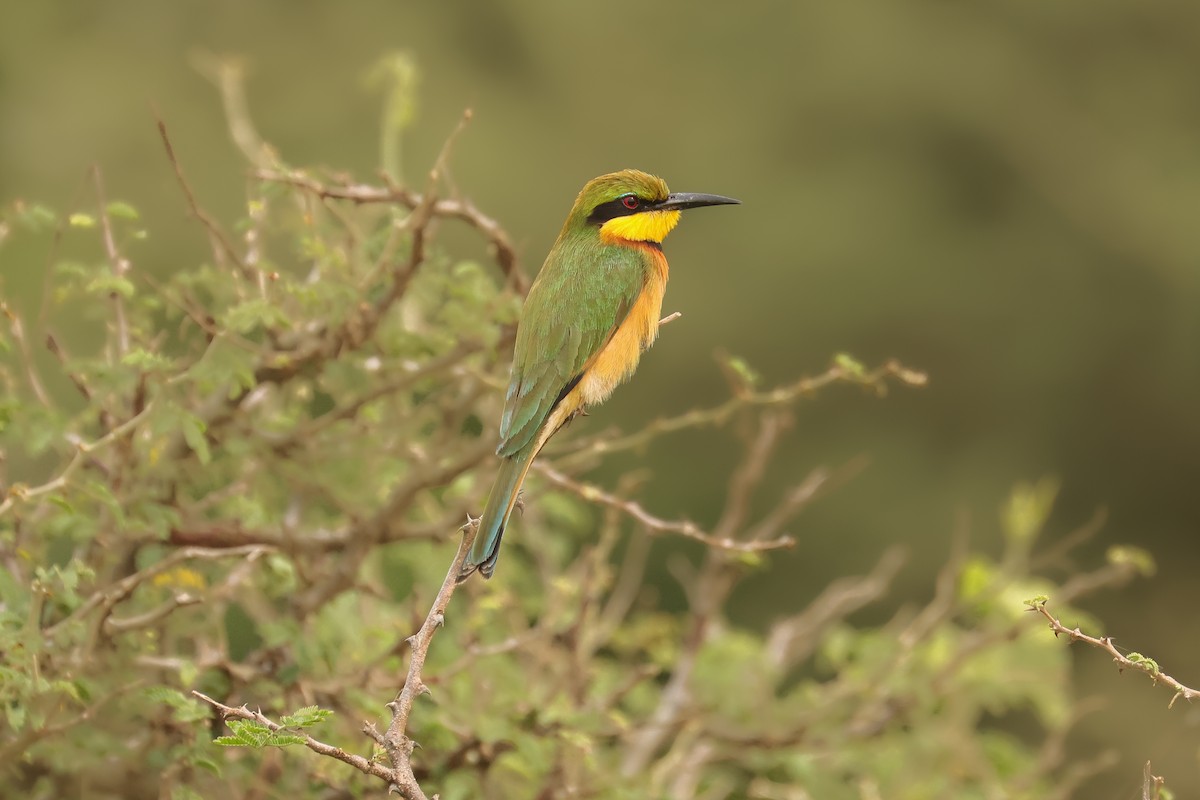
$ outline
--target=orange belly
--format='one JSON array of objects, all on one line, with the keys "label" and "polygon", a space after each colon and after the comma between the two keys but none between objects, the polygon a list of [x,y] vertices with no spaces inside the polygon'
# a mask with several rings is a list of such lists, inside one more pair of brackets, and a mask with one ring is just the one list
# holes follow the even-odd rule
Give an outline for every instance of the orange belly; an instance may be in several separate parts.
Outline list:
[{"label": "orange belly", "polygon": [[584,375],[577,388],[583,405],[597,405],[609,397],[616,386],[628,379],[636,369],[642,353],[651,346],[657,335],[668,274],[667,260],[659,248],[643,247],[653,258],[652,269],[648,270],[644,286],[624,320],[606,344],[584,370]]}]

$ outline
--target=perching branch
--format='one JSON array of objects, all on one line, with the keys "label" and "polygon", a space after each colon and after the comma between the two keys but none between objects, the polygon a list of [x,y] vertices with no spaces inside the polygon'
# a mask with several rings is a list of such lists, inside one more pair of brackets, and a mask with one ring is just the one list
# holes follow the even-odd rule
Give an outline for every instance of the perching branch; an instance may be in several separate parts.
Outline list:
[{"label": "perching branch", "polygon": [[445,612],[458,584],[458,578],[464,561],[477,532],[478,519],[468,518],[458,550],[429,612],[417,633],[410,637],[411,655],[405,683],[395,700],[387,704],[392,716],[387,730],[381,735],[373,723],[365,723],[363,730],[386,751],[394,767],[389,780],[389,790],[397,791],[408,800],[428,800],[413,774],[411,758],[415,743],[406,733],[408,721],[415,698],[430,691],[422,677],[422,671],[433,636],[445,622]]},{"label": "perching branch", "polygon": [[1057,635],[1066,635],[1073,641],[1081,641],[1105,651],[1111,655],[1119,670],[1131,669],[1146,673],[1154,683],[1163,683],[1176,691],[1168,705],[1169,709],[1180,698],[1190,701],[1200,698],[1200,691],[1187,687],[1169,675],[1161,671],[1156,661],[1133,651],[1127,656],[1119,651],[1110,636],[1093,637],[1083,633],[1078,627],[1069,628],[1061,623],[1047,608],[1046,598],[1036,598],[1027,602],[1030,610],[1038,613],[1048,620],[1050,629]]}]

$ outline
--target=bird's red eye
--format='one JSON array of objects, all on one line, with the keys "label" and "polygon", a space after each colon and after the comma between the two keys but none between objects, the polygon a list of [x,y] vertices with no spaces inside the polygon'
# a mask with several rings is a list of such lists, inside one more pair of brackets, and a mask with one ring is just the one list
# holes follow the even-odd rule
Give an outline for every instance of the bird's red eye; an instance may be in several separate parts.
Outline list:
[{"label": "bird's red eye", "polygon": [[636,196],[631,194],[632,195],[627,195],[621,198],[621,201],[625,208],[632,210],[636,209],[639,205],[639,200]]}]

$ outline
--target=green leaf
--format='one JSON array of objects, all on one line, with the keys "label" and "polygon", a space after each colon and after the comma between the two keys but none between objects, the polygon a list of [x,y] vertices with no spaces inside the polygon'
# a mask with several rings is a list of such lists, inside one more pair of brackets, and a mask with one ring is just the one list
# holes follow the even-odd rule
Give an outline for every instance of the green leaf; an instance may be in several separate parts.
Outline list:
[{"label": "green leaf", "polygon": [[287,734],[277,733],[271,735],[265,743],[265,746],[283,747],[298,744],[303,744],[307,741],[305,737],[292,734]]},{"label": "green leaf", "polygon": [[23,727],[25,723],[27,715],[25,707],[20,705],[10,705],[5,708],[6,717],[10,728],[14,731],[20,731]]},{"label": "green leaf", "polygon": [[239,304],[229,309],[223,316],[222,324],[237,333],[245,334],[260,328],[277,328],[286,326],[288,322],[287,316],[279,306],[265,299],[257,298]]},{"label": "green leaf", "polygon": [[834,360],[835,365],[849,374],[854,377],[864,377],[867,373],[865,366],[858,360],[844,351],[835,355]]},{"label": "green leaf", "polygon": [[197,416],[190,414],[184,414],[181,418],[181,429],[186,442],[202,464],[207,465],[211,460],[211,455],[205,433],[206,429],[205,423]]},{"label": "green leaf", "polygon": [[192,757],[191,762],[193,765],[206,770],[219,778],[222,774],[222,769],[220,764],[214,760],[205,756],[196,755]]},{"label": "green leaf", "polygon": [[148,688],[145,693],[149,700],[172,708],[174,719],[180,722],[196,722],[209,718],[208,709],[195,698],[188,696],[177,690],[166,686],[154,686]]},{"label": "green leaf", "polygon": [[68,222],[71,227],[86,229],[94,228],[97,224],[94,216],[87,214],[78,212],[71,214],[68,218]]},{"label": "green leaf", "polygon": [[1156,571],[1156,563],[1154,557],[1147,551],[1138,547],[1127,545],[1114,545],[1107,550],[1106,555],[1107,561],[1114,565],[1132,565],[1142,577],[1152,577]]},{"label": "green leaf", "polygon": [[133,206],[123,201],[116,200],[108,203],[106,207],[106,211],[110,217],[132,220],[139,220],[139,213]]},{"label": "green leaf", "polygon": [[181,683],[186,686],[190,686],[194,685],[199,671],[198,667],[194,661],[190,659],[185,659],[181,661],[179,668],[179,678]]},{"label": "green leaf", "polygon": [[758,384],[761,376],[749,364],[746,360],[740,357],[731,355],[726,357],[725,364],[729,369],[746,388],[751,388]]},{"label": "green leaf", "polygon": [[121,358],[121,364],[146,372],[153,372],[166,371],[172,369],[174,365],[172,360],[160,354],[140,348],[133,348]]},{"label": "green leaf", "polygon": [[132,297],[136,292],[136,288],[132,281],[124,277],[105,273],[95,277],[85,286],[85,291],[93,294],[107,296],[116,294],[126,298]]},{"label": "green leaf", "polygon": [[962,568],[959,577],[959,595],[963,600],[972,601],[990,596],[989,590],[993,583],[996,571],[994,565],[981,557],[976,556],[968,559]]},{"label": "green leaf", "polygon": [[268,744],[273,735],[270,729],[263,724],[256,721],[244,720],[231,720],[227,724],[233,735],[218,737],[212,741],[219,746],[242,746],[254,748],[260,748]]},{"label": "green leaf", "polygon": [[1125,657],[1131,662],[1142,667],[1154,675],[1160,674],[1160,667],[1154,659],[1143,655],[1137,652],[1131,652]]},{"label": "green leaf", "polygon": [[310,727],[326,719],[334,714],[333,710],[323,709],[315,705],[302,708],[289,715],[283,717],[280,721],[281,726],[292,728],[305,728]]},{"label": "green leaf", "polygon": [[38,204],[26,205],[19,206],[16,217],[17,222],[35,233],[53,227],[57,222],[57,214],[47,207]]},{"label": "green leaf", "polygon": [[1020,483],[1013,490],[1002,514],[1006,538],[1015,545],[1025,550],[1041,530],[1048,518],[1059,489],[1058,481],[1052,478],[1044,478],[1035,483]]}]

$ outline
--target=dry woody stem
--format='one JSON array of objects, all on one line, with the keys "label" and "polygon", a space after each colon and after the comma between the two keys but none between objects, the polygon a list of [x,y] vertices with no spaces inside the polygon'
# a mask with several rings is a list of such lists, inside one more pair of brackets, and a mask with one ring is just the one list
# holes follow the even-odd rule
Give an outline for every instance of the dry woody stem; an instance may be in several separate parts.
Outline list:
[{"label": "dry woody stem", "polygon": [[1174,678],[1162,671],[1154,660],[1135,652],[1125,655],[1117,648],[1112,637],[1107,636],[1095,637],[1083,633],[1079,627],[1070,628],[1066,626],[1048,610],[1046,602],[1042,601],[1030,602],[1030,610],[1039,613],[1049,622],[1049,626],[1056,636],[1065,635],[1072,641],[1081,641],[1105,651],[1111,655],[1119,670],[1131,669],[1145,673],[1156,684],[1161,683],[1173,689],[1175,693],[1167,707],[1173,707],[1176,701],[1181,698],[1190,701],[1200,698],[1200,691],[1184,685]]}]

